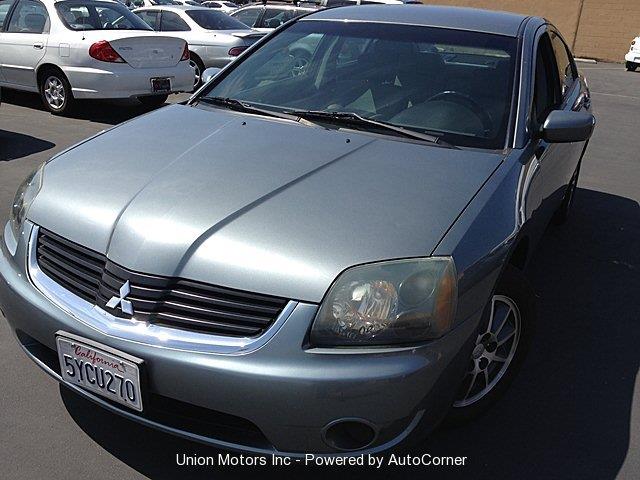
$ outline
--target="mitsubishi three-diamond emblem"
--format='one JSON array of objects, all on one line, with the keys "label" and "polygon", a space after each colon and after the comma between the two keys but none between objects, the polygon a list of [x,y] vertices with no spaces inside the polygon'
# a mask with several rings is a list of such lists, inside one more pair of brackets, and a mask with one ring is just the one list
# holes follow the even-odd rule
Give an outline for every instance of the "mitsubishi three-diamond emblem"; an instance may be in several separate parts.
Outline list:
[{"label": "mitsubishi three-diamond emblem", "polygon": [[130,294],[130,283],[128,280],[119,288],[119,296],[113,296],[106,304],[107,307],[114,309],[119,305],[122,311],[127,314],[132,315],[134,314],[132,303],[125,298]]}]

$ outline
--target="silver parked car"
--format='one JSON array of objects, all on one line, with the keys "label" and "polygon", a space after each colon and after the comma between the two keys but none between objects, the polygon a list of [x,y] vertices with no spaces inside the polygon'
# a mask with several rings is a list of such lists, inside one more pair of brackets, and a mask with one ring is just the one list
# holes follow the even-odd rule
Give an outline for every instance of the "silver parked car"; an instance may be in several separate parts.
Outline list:
[{"label": "silver parked car", "polygon": [[56,114],[66,113],[78,99],[114,99],[134,97],[149,105],[159,105],[165,102],[169,93],[189,91],[193,83],[193,71],[188,64],[188,51],[184,40],[158,35],[120,3],[108,0],[0,0],[0,86],[14,89],[39,92],[47,109]]},{"label": "silver parked car", "polygon": [[[461,421],[482,412],[504,391],[523,360],[534,322],[534,296],[524,274],[537,242],[551,218],[561,223],[569,214],[583,155],[594,126],[589,92],[561,35],[542,18],[477,10],[405,5],[396,7],[362,6],[323,10],[293,22],[231,63],[184,105],[172,105],[102,133],[51,159],[31,174],[19,188],[0,248],[0,305],[24,352],[50,375],[107,409],[155,428],[227,448],[266,453],[380,451],[425,437],[446,415]],[[288,50],[308,36],[320,37],[310,61],[300,70]]]},{"label": "silver parked car", "polygon": [[211,67],[223,67],[231,61],[257,40],[262,37],[265,33],[253,30],[242,23],[221,12],[204,7],[182,6],[168,6],[149,7],[133,10],[137,15],[155,30],[160,32],[164,35],[172,36],[186,40],[189,46],[191,66],[195,69],[195,86],[200,85],[202,70]]}]

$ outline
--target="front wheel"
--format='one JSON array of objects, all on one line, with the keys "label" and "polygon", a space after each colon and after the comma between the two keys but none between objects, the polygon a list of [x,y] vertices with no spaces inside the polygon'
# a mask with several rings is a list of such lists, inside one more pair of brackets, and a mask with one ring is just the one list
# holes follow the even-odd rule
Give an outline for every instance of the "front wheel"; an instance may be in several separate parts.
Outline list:
[{"label": "front wheel", "polygon": [[41,97],[46,108],[53,114],[60,115],[67,113],[71,110],[74,100],[70,84],[64,75],[60,72],[53,70],[44,72],[41,78],[40,85],[40,91]]},{"label": "front wheel", "polygon": [[535,319],[534,294],[522,272],[509,264],[505,270],[488,306],[480,326],[474,348],[469,361],[469,367],[460,387],[447,420],[449,423],[458,424],[476,417],[485,411],[504,393],[522,364],[530,343]]},{"label": "front wheel", "polygon": [[149,107],[153,107],[153,108],[162,106],[168,100],[168,95],[154,95],[152,96],[146,96],[138,97],[138,99],[144,106]]}]

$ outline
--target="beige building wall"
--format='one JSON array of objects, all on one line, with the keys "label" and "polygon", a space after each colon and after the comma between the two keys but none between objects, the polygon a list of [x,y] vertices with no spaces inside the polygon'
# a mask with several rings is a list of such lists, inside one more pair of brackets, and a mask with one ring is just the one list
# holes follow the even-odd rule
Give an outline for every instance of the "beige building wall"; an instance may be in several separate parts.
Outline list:
[{"label": "beige building wall", "polygon": [[545,17],[559,29],[577,56],[621,62],[628,50],[632,39],[640,34],[640,0],[432,0],[421,0],[425,3],[472,7],[515,12]]}]

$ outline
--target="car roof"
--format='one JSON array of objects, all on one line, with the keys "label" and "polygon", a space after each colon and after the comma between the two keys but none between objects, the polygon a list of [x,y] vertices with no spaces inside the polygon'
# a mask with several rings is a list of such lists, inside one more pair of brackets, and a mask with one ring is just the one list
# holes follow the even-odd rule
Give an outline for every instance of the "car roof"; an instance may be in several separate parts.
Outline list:
[{"label": "car roof", "polygon": [[[285,4],[269,3],[265,5],[261,3],[253,3],[241,6],[238,10],[241,10],[253,8],[263,8],[268,7],[271,9],[278,9],[287,10],[292,9],[309,11],[313,11],[317,10],[317,7],[307,6],[298,6],[291,4]],[[222,0],[210,0],[213,1],[224,1]]]},{"label": "car roof", "polygon": [[134,11],[141,10],[160,10],[177,11],[175,12],[184,11],[198,10],[211,11],[216,11],[207,7],[186,5],[152,5],[154,6],[143,7],[135,9]]},{"label": "car roof", "polygon": [[519,14],[462,7],[415,5],[389,5],[381,6],[377,5],[351,6],[321,10],[300,19],[300,21],[326,20],[337,21],[358,21],[367,22],[404,24],[437,27],[482,32],[514,37],[518,35],[520,27],[529,17]]}]

